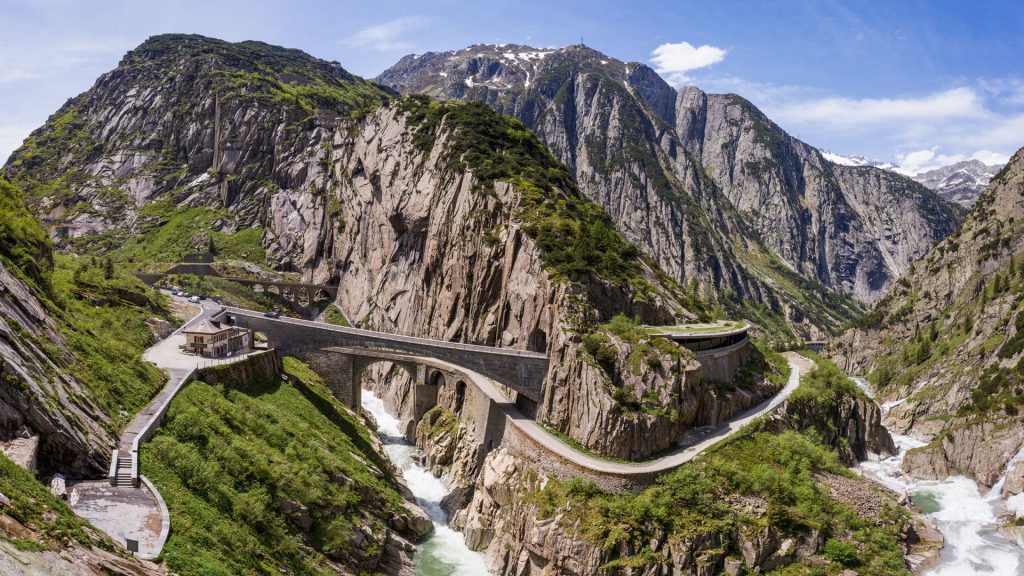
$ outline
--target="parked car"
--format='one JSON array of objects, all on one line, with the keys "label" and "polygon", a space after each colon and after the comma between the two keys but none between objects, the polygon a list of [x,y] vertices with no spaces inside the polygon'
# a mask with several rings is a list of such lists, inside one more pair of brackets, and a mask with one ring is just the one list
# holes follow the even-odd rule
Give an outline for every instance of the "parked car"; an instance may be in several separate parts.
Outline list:
[{"label": "parked car", "polygon": [[274,309],[275,310],[271,310],[264,313],[264,316],[270,318],[278,318],[280,317],[280,313],[278,310]]},{"label": "parked car", "polygon": [[200,303],[200,297],[198,296],[191,296],[188,300],[188,302],[196,304]]}]

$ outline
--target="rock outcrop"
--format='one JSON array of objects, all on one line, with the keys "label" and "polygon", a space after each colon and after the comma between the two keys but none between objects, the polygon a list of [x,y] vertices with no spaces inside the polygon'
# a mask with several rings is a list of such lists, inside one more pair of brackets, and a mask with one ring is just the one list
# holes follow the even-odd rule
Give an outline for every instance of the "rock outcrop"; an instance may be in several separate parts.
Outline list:
[{"label": "rock outcrop", "polygon": [[923,187],[899,175],[872,168],[856,169],[829,164],[817,150],[789,136],[752,105],[738,96],[706,94],[692,87],[676,92],[646,65],[622,62],[579,44],[552,51],[526,47],[476,45],[459,51],[407,56],[377,78],[402,93],[422,93],[441,98],[479,101],[521,120],[536,133],[570,169],[584,194],[602,204],[627,236],[655,258],[664,270],[683,283],[696,278],[713,299],[732,292],[739,299],[722,298],[723,304],[736,306],[743,301],[759,302],[801,328],[802,335],[815,337],[834,329],[858,312],[840,293],[870,303],[921,254],[955,228],[960,212]]},{"label": "rock outcrop", "polygon": [[59,470],[75,475],[105,474],[115,439],[109,427],[110,417],[96,403],[83,385],[68,368],[75,361],[61,330],[38,297],[37,289],[27,283],[28,279],[15,276],[0,260],[0,316],[6,321],[0,324],[0,380],[0,441],[38,436],[37,463],[45,470]]},{"label": "rock outcrop", "polygon": [[[71,100],[12,157],[5,171],[27,187],[30,206],[54,221],[60,246],[100,250],[167,233],[164,227],[174,225],[183,242],[147,250],[145,258],[176,258],[195,247],[208,245],[212,233],[232,244],[246,230],[259,232],[258,250],[278,269],[297,272],[305,282],[339,284],[337,303],[355,325],[386,331],[455,341],[547,350],[554,366],[534,414],[595,451],[619,457],[643,457],[674,443],[681,431],[701,420],[698,379],[666,358],[644,365],[641,372],[597,369],[581,338],[620,313],[649,324],[670,324],[704,315],[707,307],[693,291],[671,280],[614,230],[614,219],[581,196],[568,173],[522,125],[474,104],[433,104],[422,98],[396,99],[391,91],[299,52],[252,42],[232,44],[198,36],[156,36],[127,55],[117,69],[102,76],[92,89]],[[709,419],[720,419],[755,402],[770,390],[751,390],[732,400],[720,395]],[[68,183],[58,194],[46,181]],[[201,214],[217,214],[208,228]]]},{"label": "rock outcrop", "polygon": [[917,477],[938,478],[960,474],[970,476],[983,486],[994,486],[1024,445],[1024,431],[1018,419],[1024,319],[1020,306],[1024,285],[1021,275],[1024,227],[1024,152],[1018,152],[991,182],[986,192],[977,200],[960,228],[916,263],[911,271],[894,286],[859,323],[832,345],[832,355],[850,372],[870,373],[883,399],[894,404],[887,416],[891,430],[931,441],[927,446],[908,452],[903,469]]},{"label": "rock outcrop", "polygon": [[881,423],[881,408],[868,397],[844,397],[835,403],[823,404],[815,401],[799,402],[788,401],[767,419],[765,425],[774,431],[815,429],[820,433],[825,444],[835,447],[844,464],[851,467],[873,455],[887,457],[895,455],[897,450],[891,435]]}]

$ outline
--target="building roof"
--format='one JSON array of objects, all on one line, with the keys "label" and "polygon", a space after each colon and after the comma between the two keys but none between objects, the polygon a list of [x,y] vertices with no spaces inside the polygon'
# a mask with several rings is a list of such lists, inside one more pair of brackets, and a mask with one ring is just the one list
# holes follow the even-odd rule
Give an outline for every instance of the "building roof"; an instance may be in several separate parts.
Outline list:
[{"label": "building roof", "polygon": [[224,326],[217,322],[205,318],[197,324],[182,330],[187,334],[218,334],[230,330],[230,326]]}]

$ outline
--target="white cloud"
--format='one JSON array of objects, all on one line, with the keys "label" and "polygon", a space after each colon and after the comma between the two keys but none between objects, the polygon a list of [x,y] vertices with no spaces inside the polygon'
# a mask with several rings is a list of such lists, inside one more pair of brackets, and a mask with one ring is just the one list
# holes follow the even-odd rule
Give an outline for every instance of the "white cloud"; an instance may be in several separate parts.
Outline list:
[{"label": "white cloud", "polygon": [[665,76],[668,81],[676,86],[689,82],[688,72],[713,65],[724,60],[727,50],[709,45],[694,46],[685,41],[676,43],[664,43],[653,49],[651,61],[655,66],[656,71]]},{"label": "white cloud", "polygon": [[351,36],[342,40],[342,43],[360,48],[381,52],[394,52],[411,50],[414,46],[406,37],[409,32],[426,27],[430,23],[430,19],[422,16],[409,16],[392,20],[376,25],[363,28]]},{"label": "white cloud", "polygon": [[969,155],[960,153],[952,154],[939,153],[940,147],[936,146],[929,149],[924,149],[896,155],[899,169],[903,172],[913,175],[935,169],[966,160],[978,160],[989,165],[1005,164],[1009,159],[1009,155],[989,150],[978,150]]},{"label": "white cloud", "polygon": [[837,97],[791,102],[777,109],[775,113],[780,121],[792,120],[804,123],[818,123],[837,126],[863,126],[867,124],[885,124],[904,123],[908,121],[931,121],[962,118],[977,118],[986,114],[982,99],[975,90],[967,87],[959,87],[919,97],[857,99]]},{"label": "white cloud", "polygon": [[989,165],[996,165],[1008,163],[1010,157],[1009,155],[989,150],[977,150],[971,157],[971,159],[975,159]]}]

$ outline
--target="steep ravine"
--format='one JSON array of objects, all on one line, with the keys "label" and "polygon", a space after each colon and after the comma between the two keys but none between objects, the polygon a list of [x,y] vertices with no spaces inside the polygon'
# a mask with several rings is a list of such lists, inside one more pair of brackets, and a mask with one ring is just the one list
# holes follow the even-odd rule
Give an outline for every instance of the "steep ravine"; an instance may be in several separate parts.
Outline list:
[{"label": "steep ravine", "polygon": [[441,503],[450,491],[445,483],[419,464],[418,449],[403,436],[400,430],[400,421],[385,408],[385,403],[371,391],[364,389],[362,407],[372,415],[378,426],[377,430],[383,441],[388,456],[403,475],[406,483],[419,504],[429,515],[434,524],[434,532],[423,542],[418,545],[414,558],[417,576],[446,576],[453,575],[478,576],[487,575],[487,570],[482,556],[468,548],[461,533],[448,526],[448,516]]},{"label": "steep ravine", "polygon": [[[899,453],[888,458],[860,463],[860,467],[894,489],[909,495],[941,532],[945,540],[945,545],[938,557],[923,562],[924,574],[928,576],[955,576],[971,573],[983,573],[995,576],[1008,576],[1019,574],[1024,564],[1024,549],[1011,538],[1016,538],[1016,533],[1007,534],[993,528],[999,525],[1005,509],[1000,498],[1002,486],[1006,479],[1005,475],[985,494],[972,479],[962,476],[944,477],[940,479],[919,479],[908,475],[905,460],[908,450],[924,447],[925,443],[912,437],[893,433],[893,437]],[[887,413],[902,402],[898,400],[882,405],[883,413]],[[869,383],[857,377],[858,385],[874,394]]]},{"label": "steep ravine", "polygon": [[942,480],[949,476],[967,476],[988,492],[1005,477],[1001,498],[1016,498],[1023,490],[1024,466],[1014,458],[1024,447],[1024,431],[1020,416],[1024,367],[1024,241],[1024,152],[1018,151],[976,202],[961,227],[919,261],[864,318],[830,345],[830,354],[851,373],[863,373],[877,388],[881,400],[891,403],[886,422],[894,432],[923,440],[926,444],[908,452],[902,468],[917,478]]},{"label": "steep ravine", "polygon": [[[438,103],[415,97],[399,99],[388,89],[350,75],[338,66],[295,51],[254,42],[232,43],[196,36],[166,35],[148,39],[86,92],[70,100],[12,156],[4,171],[26,187],[29,206],[55,221],[61,248],[97,252],[143,267],[159,266],[215,243],[221,254],[274,267],[309,282],[338,284],[337,304],[355,325],[401,334],[549,352],[553,366],[533,414],[597,453],[620,458],[643,458],[671,446],[683,432],[701,424],[703,385],[686,373],[685,350],[654,350],[636,361],[639,371],[621,368],[632,351],[628,342],[607,336],[617,361],[597,368],[582,339],[620,314],[646,324],[672,324],[709,316],[711,308],[690,289],[671,279],[617,230],[613,218],[579,191],[569,173],[523,125],[477,104]],[[762,391],[721,402],[725,413],[757,402]]]},{"label": "steep ravine", "polygon": [[[768,570],[795,562],[814,564],[827,537],[815,529],[792,534],[772,529],[761,532],[755,519],[734,533],[732,528],[710,526],[687,538],[655,531],[642,549],[623,543],[608,548],[587,535],[596,528],[562,507],[561,497],[548,501],[544,486],[559,485],[568,490],[591,491],[586,482],[564,484],[502,444],[479,458],[479,436],[472,420],[458,416],[451,398],[442,396],[439,406],[427,413],[417,428],[416,441],[422,466],[415,474],[430,471],[452,488],[441,504],[450,514],[449,525],[463,534],[468,549],[481,551],[492,574],[523,574],[527,573],[609,575],[634,562],[639,574],[677,573],[682,574],[740,574],[744,566]],[[879,410],[872,401],[851,398],[816,406],[805,402],[783,409],[757,433],[784,443],[801,436],[796,431],[812,427],[835,432],[829,443],[847,450],[840,453],[843,461],[854,465],[857,455],[894,450],[891,439],[879,425]],[[830,472],[822,472],[820,479],[838,501],[883,524],[887,506],[898,508],[896,495],[865,482],[850,480]],[[929,539],[926,525],[909,517],[898,526],[907,547],[898,557],[902,567],[902,554],[911,554],[913,538]],[[402,413],[402,393],[385,384],[370,381],[368,385],[385,393],[382,402],[392,414]],[[727,497],[764,512],[764,501],[737,494]],[[672,515],[689,510],[687,506],[674,507]]]}]

